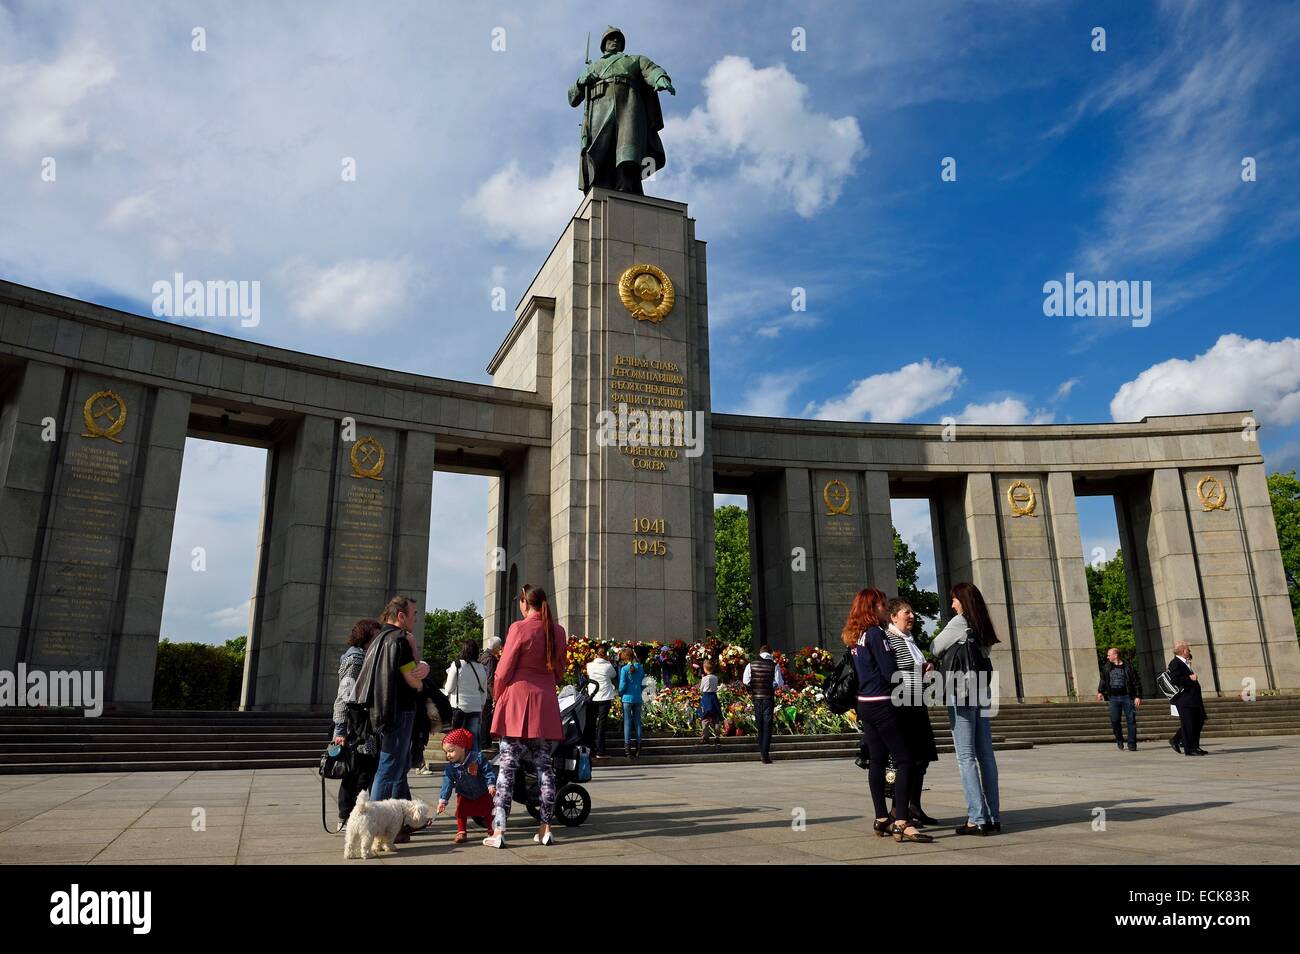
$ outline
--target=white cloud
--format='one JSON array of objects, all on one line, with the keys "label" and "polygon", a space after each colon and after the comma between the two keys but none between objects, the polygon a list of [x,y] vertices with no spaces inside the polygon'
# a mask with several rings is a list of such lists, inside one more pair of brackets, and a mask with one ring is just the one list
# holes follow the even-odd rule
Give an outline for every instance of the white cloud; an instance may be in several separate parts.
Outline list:
[{"label": "white cloud", "polygon": [[748,58],[731,55],[715,63],[704,80],[706,102],[683,119],[667,121],[663,137],[670,156],[665,172],[697,179],[711,169],[787,201],[799,215],[806,218],[834,203],[858,160],[867,153],[857,121],[853,116],[833,117],[810,108],[808,88],[782,65],[757,69]]},{"label": "white cloud", "polygon": [[754,333],[761,338],[774,339],[780,336],[784,331],[796,329],[809,329],[819,327],[822,323],[821,318],[800,312],[789,312],[767,321],[754,329]]},{"label": "white cloud", "polygon": [[[682,119],[668,116],[663,133],[668,166],[653,179],[649,191],[691,201],[711,223],[767,210],[773,203],[754,202],[756,192],[808,218],[835,202],[858,160],[868,152],[854,116],[832,117],[809,107],[809,89],[782,65],[759,69],[743,56],[727,56],[715,63],[703,81],[707,101]],[[483,182],[465,203],[463,211],[481,223],[495,238],[537,248],[550,247],[578,203],[576,156],[569,148],[553,161],[529,168],[512,159]]]},{"label": "white cloud", "polygon": [[998,425],[1009,424],[1045,424],[1053,422],[1054,414],[1041,409],[1032,411],[1019,399],[1008,397],[1000,401],[977,404],[969,404],[955,416],[959,423]]},{"label": "white cloud", "polygon": [[1052,397],[1053,402],[1061,400],[1068,396],[1079,382],[1079,378],[1071,378],[1061,383]]},{"label": "white cloud", "polygon": [[207,618],[216,627],[231,631],[236,635],[247,632],[251,603],[251,599],[237,606],[223,608],[207,614]]},{"label": "white cloud", "polygon": [[780,417],[789,416],[792,412],[791,401],[795,393],[808,378],[808,371],[791,370],[782,372],[762,374],[755,378],[745,393],[737,413],[748,415],[771,417]]},{"label": "white cloud", "polygon": [[553,245],[578,206],[581,194],[577,186],[578,172],[576,157],[567,152],[548,166],[537,170],[523,169],[518,161],[512,161],[488,178],[465,203],[464,212],[472,217],[496,239],[513,241],[527,247],[544,248]]},{"label": "white cloud", "polygon": [[406,304],[415,270],[407,257],[391,260],[345,260],[330,266],[317,266],[299,257],[286,262],[276,270],[276,277],[286,288],[290,312],[304,323],[323,329],[355,334],[381,329],[392,324]]},{"label": "white cloud", "polygon": [[1099,276],[1120,277],[1114,269],[1184,260],[1224,233],[1243,208],[1240,160],[1258,140],[1267,120],[1257,94],[1278,67],[1279,37],[1241,6],[1188,7],[1169,5],[1172,16],[1162,53],[1147,62],[1118,71],[1114,79],[1094,87],[1053,135],[1069,130],[1085,115],[1123,109],[1118,139],[1125,144],[1110,179],[1100,223],[1082,252],[1087,269]]},{"label": "white cloud", "polygon": [[1300,338],[1287,338],[1277,341],[1250,339],[1234,334],[1225,334],[1207,351],[1189,360],[1173,358],[1152,366],[1119,388],[1109,406],[1114,421],[1133,421],[1151,415],[1253,410],[1261,422],[1284,425],[1300,421]]},{"label": "white cloud", "polygon": [[90,136],[90,107],[86,101],[94,91],[111,83],[116,75],[116,67],[94,42],[83,41],[69,46],[56,58],[45,63],[36,60],[0,67],[0,118],[0,139],[15,150],[54,154],[59,150],[83,145]]},{"label": "white cloud", "polygon": [[948,400],[962,381],[962,368],[926,360],[913,362],[895,371],[875,374],[855,382],[849,393],[840,398],[829,400],[819,405],[810,401],[803,413],[825,420],[903,421]]}]

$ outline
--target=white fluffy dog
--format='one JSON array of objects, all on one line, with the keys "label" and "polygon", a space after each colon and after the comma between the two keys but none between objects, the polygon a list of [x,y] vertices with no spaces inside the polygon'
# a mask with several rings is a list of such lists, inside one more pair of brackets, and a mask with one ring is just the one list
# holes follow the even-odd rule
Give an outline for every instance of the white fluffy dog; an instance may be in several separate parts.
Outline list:
[{"label": "white fluffy dog", "polygon": [[394,852],[393,842],[404,825],[414,829],[424,828],[430,817],[430,807],[420,800],[389,799],[371,802],[367,792],[361,791],[347,823],[344,853],[345,859],[369,859],[380,853]]}]

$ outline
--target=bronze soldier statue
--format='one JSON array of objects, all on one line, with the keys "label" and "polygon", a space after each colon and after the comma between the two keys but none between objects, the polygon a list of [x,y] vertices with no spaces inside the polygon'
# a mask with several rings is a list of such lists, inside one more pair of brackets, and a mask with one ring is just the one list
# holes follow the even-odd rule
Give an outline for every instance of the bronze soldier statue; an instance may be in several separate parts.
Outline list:
[{"label": "bronze soldier statue", "polygon": [[624,54],[625,39],[621,30],[610,26],[601,38],[601,58],[588,63],[567,95],[571,106],[585,104],[580,161],[579,189],[586,193],[593,185],[635,194],[643,194],[642,179],[665,167],[665,154],[659,134],[664,124],[658,98],[659,90],[676,95],[670,80],[664,69],[644,56]]}]

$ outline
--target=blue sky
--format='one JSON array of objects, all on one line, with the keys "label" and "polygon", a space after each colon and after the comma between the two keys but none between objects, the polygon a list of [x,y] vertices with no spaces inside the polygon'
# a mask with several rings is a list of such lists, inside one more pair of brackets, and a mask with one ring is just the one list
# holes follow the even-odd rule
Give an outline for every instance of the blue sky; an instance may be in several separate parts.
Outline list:
[{"label": "blue sky", "polygon": [[[1300,346],[1295,319],[1300,221],[1299,7],[1278,3],[1038,3],[604,4],[596,20],[589,4],[388,4],[379,12],[327,2],[283,10],[214,3],[158,4],[124,13],[105,6],[1,1],[0,17],[0,273],[7,279],[148,314],[153,282],[172,275],[263,282],[261,325],[208,321],[200,326],[281,346],[476,382],[512,318],[490,308],[494,286],[516,302],[576,204],[576,120],[563,95],[581,65],[585,35],[612,21],[671,75],[679,95],[664,98],[668,165],[646,191],[689,203],[709,250],[714,410],[876,420],[1026,422],[1130,421],[1148,413],[1254,408],[1269,469],[1300,466]],[[202,577],[173,572],[164,631],[214,640],[232,633],[249,590],[259,482],[256,452],[197,445],[187,462],[174,565],[200,540],[225,553]],[[482,479],[437,475],[435,518],[445,530],[430,580],[431,602],[450,606],[481,597]],[[1066,276],[1152,282],[1152,323],[1139,329],[1122,318],[1046,318],[1042,285]],[[1114,547],[1113,518],[1101,507],[1084,508],[1084,547]],[[895,509],[901,531],[926,549],[918,516]],[[357,159],[357,181],[340,181],[341,158]],[[957,181],[940,181],[942,158],[956,159]],[[43,158],[57,159],[57,181],[41,181]],[[806,289],[807,311],[791,311],[793,288]],[[1242,182],[1242,158],[1256,160],[1256,182]],[[1092,51],[1094,27],[1105,28],[1106,52]],[[193,28],[206,30],[206,51],[192,50]],[[807,50],[792,50],[793,30],[804,30]]]}]

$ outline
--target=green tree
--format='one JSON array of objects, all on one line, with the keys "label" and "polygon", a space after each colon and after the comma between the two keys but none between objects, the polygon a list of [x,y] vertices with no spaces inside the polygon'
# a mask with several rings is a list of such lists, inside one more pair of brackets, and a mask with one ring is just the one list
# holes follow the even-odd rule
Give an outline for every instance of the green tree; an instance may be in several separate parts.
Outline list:
[{"label": "green tree", "polygon": [[480,644],[483,636],[483,619],[473,601],[468,601],[460,610],[434,609],[425,613],[422,655],[435,675],[445,670],[460,653],[463,642],[469,639]]},{"label": "green tree", "polygon": [[938,593],[920,588],[918,580],[920,563],[916,552],[893,530],[893,549],[896,575],[899,596],[910,603],[916,616],[913,626],[913,636],[922,649],[928,648],[932,638],[925,633],[923,617],[934,618],[938,616],[940,605]]},{"label": "green tree", "polygon": [[[718,636],[724,642],[750,646],[753,638],[753,598],[750,562],[749,517],[746,509],[735,505],[728,505],[714,509],[715,533],[716,587],[718,603]],[[694,634],[682,634],[689,642]]]},{"label": "green tree", "polygon": [[1287,578],[1289,596],[1298,632],[1300,629],[1300,481],[1293,470],[1286,473],[1275,473],[1268,476],[1267,481],[1273,513],[1278,534],[1283,563]]},{"label": "green tree", "polygon": [[1104,660],[1110,646],[1119,649],[1122,658],[1130,664],[1136,661],[1136,645],[1128,594],[1128,586],[1122,550],[1117,550],[1114,557],[1099,566],[1084,565],[1093,620],[1094,635],[1099,661]]},{"label": "green tree", "polygon": [[[243,644],[247,639],[241,635],[221,646],[199,643],[173,643],[164,638],[159,642],[155,672],[153,695],[153,708],[159,710],[227,710],[236,708],[239,704],[244,664]],[[237,653],[231,648],[238,645]]]}]

